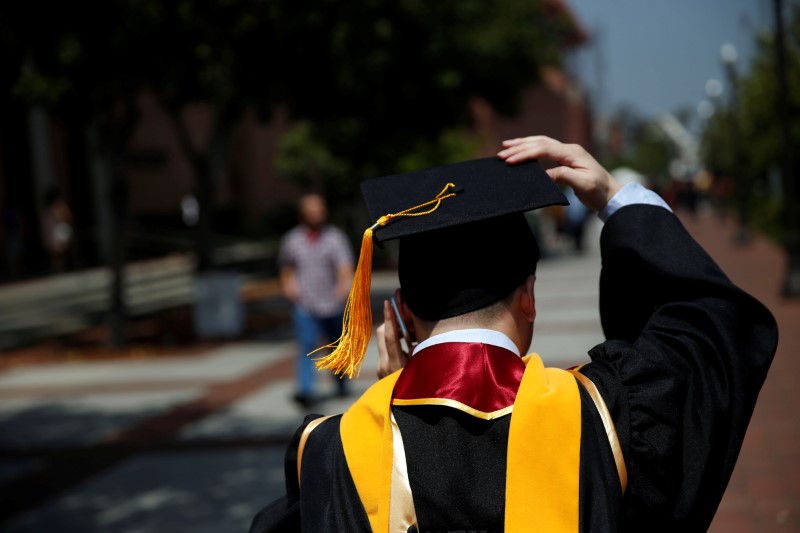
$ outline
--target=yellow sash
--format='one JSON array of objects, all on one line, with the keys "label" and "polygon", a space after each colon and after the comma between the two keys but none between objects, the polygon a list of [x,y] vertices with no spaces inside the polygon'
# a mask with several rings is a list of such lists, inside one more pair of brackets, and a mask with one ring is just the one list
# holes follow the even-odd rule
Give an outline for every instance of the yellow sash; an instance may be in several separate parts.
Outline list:
[{"label": "yellow sash", "polygon": [[506,488],[505,531],[512,533],[538,531],[552,533],[577,532],[579,525],[579,488],[581,425],[581,406],[579,389],[574,377],[565,370],[544,367],[537,354],[525,357],[526,369],[515,400],[509,432]]},{"label": "yellow sash", "polygon": [[[522,358],[527,365],[513,408],[509,436],[507,462],[505,532],[545,531],[549,533],[576,532],[579,525],[579,486],[581,415],[580,396],[575,378],[565,370],[545,368],[537,354]],[[398,464],[395,443],[402,446],[398,430],[394,431],[390,404],[392,392],[401,370],[374,384],[342,417],[340,431],[347,463],[361,501],[366,511],[373,531],[406,532],[409,522],[414,520],[413,500],[399,487],[406,466]]]}]

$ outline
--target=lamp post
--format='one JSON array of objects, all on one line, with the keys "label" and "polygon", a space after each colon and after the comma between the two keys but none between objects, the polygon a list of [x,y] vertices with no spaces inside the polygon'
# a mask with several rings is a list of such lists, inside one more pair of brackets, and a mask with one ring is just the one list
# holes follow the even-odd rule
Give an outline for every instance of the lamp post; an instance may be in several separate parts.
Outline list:
[{"label": "lamp post", "polygon": [[733,152],[733,162],[732,175],[735,186],[735,199],[739,223],[739,228],[735,240],[739,244],[746,243],[749,239],[748,225],[749,221],[749,198],[750,190],[742,147],[740,130],[739,79],[737,64],[738,54],[733,44],[727,43],[721,47],[721,58],[731,87],[730,106],[731,125],[730,126],[731,144]]},{"label": "lamp post", "polygon": [[[704,139],[707,143],[705,147],[707,163],[707,170],[712,181],[713,190],[711,196],[715,211],[720,219],[725,219],[725,206],[727,199],[725,195],[726,188],[719,184],[721,166],[717,160],[720,154],[717,139],[717,132],[709,130],[712,126],[711,119],[721,106],[720,99],[723,93],[723,85],[718,79],[712,78],[705,83],[705,93],[708,99],[702,101],[698,106],[698,112],[702,119],[704,114],[709,117],[704,121],[705,129]],[[722,131],[718,124],[714,126],[717,131]]]}]

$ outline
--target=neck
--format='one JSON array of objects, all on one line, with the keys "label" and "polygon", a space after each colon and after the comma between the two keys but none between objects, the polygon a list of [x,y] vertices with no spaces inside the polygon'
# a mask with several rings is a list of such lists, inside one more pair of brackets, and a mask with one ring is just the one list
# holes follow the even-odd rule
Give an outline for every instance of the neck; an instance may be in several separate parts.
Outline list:
[{"label": "neck", "polygon": [[526,354],[529,348],[531,340],[531,336],[524,331],[520,331],[519,325],[510,315],[501,317],[496,320],[486,323],[458,320],[459,316],[452,319],[441,320],[434,323],[420,324],[415,322],[415,327],[417,334],[417,340],[421,342],[433,336],[454,331],[470,329],[486,329],[496,331],[501,333],[508,337],[517,347],[520,354]]},{"label": "neck", "polygon": [[408,313],[413,322],[416,339],[420,342],[434,335],[465,329],[489,329],[502,333],[516,345],[520,353],[527,353],[532,340],[534,322],[536,317],[535,300],[533,292],[533,285],[535,278],[532,274],[506,299],[496,305],[493,309],[481,310],[445,319],[430,322],[421,320],[412,313]]}]

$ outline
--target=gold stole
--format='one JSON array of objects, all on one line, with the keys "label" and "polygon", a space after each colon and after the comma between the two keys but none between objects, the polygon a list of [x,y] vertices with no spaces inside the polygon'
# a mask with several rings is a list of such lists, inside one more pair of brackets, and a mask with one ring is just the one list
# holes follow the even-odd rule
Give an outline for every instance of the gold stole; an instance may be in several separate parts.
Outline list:
[{"label": "gold stole", "polygon": [[[526,368],[514,405],[510,426],[507,457],[505,532],[545,531],[549,533],[576,532],[579,526],[579,484],[581,421],[581,408],[579,390],[574,376],[567,371],[544,367],[539,355],[533,354],[523,358]],[[407,526],[415,520],[410,490],[401,488],[405,471],[404,456],[396,460],[399,434],[391,413],[390,403],[393,389],[401,370],[374,384],[343,416],[339,428],[348,466],[373,531],[407,532]]]}]

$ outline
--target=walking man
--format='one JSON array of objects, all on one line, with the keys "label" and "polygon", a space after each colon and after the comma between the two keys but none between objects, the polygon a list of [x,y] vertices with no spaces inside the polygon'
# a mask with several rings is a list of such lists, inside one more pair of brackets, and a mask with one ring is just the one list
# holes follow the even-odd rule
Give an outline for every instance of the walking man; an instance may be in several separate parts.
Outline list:
[{"label": "walking man", "polygon": [[[293,400],[307,408],[318,400],[315,388],[316,369],[312,358],[307,355],[321,345],[336,341],[341,333],[344,304],[350,289],[353,273],[353,254],[345,234],[339,229],[329,224],[327,206],[322,196],[318,194],[308,194],[301,197],[298,203],[299,225],[288,232],[282,240],[278,257],[281,286],[284,295],[294,304],[293,319],[300,350],[296,366],[296,392]],[[347,394],[347,382],[341,378],[338,382],[338,393],[342,396]]]}]

